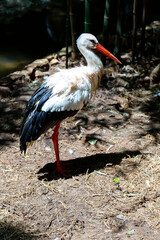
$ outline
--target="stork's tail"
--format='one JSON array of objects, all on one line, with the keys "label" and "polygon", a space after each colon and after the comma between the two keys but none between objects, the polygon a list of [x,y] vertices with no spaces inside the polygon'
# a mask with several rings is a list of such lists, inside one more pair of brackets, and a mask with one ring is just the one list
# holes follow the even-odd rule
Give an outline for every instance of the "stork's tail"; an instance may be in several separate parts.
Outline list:
[{"label": "stork's tail", "polygon": [[30,127],[28,126],[29,124],[26,125],[25,124],[20,134],[20,149],[23,154],[23,151],[25,155],[27,148],[28,147],[31,145],[32,145],[33,141],[31,137],[31,132],[32,130],[30,125]]}]

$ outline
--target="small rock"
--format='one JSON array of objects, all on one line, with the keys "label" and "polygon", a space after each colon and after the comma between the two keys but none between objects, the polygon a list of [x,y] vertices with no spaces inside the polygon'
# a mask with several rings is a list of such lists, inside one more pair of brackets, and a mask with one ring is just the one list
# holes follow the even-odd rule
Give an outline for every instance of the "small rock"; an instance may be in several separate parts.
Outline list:
[{"label": "small rock", "polygon": [[45,147],[46,152],[47,151],[51,151],[51,149],[48,145],[47,147]]},{"label": "small rock", "polygon": [[115,117],[115,115],[114,114],[110,114],[109,117]]},{"label": "small rock", "polygon": [[116,89],[115,87],[115,92],[120,93],[125,92],[125,88],[123,87],[117,87]]},{"label": "small rock", "polygon": [[52,66],[59,63],[60,62],[56,59],[52,59],[50,62],[51,67]]},{"label": "small rock", "polygon": [[6,133],[1,133],[0,136],[0,140],[5,141],[12,141],[13,138],[11,138],[13,137]]},{"label": "small rock", "polygon": [[28,65],[24,68],[28,68],[26,70],[30,76],[32,74],[35,68],[35,66],[34,66],[30,64],[31,65]]},{"label": "small rock", "polygon": [[141,76],[137,73],[133,74],[133,77],[137,77]]},{"label": "small rock", "polygon": [[124,116],[129,117],[129,114],[124,112],[124,113],[121,114]]},{"label": "small rock", "polygon": [[0,86],[0,95],[4,97],[6,97],[10,95],[11,93],[11,89],[10,91],[9,87],[4,86]]},{"label": "small rock", "polygon": [[48,64],[48,59],[38,59],[33,62],[33,63],[40,67],[44,67],[43,66]]},{"label": "small rock", "polygon": [[150,77],[151,81],[155,81],[159,80],[160,76],[160,64],[158,64],[153,70],[150,75]]},{"label": "small rock", "polygon": [[21,78],[22,76],[21,71],[17,71],[15,72],[8,75],[8,76],[11,80],[16,81],[16,80]]},{"label": "small rock", "polygon": [[128,82],[120,78],[117,78],[115,81],[115,86],[118,87],[126,87],[128,84]]},{"label": "small rock", "polygon": [[151,216],[151,214],[149,213],[145,213],[146,216]]},{"label": "small rock", "polygon": [[124,215],[120,214],[119,213],[116,217],[117,219],[124,220]]},{"label": "small rock", "polygon": [[5,113],[10,112],[11,112],[12,109],[9,107],[5,108],[4,111]]},{"label": "small rock", "polygon": [[146,183],[147,187],[150,187],[150,183],[148,179],[147,178]]},{"label": "small rock", "polygon": [[102,105],[98,107],[100,108],[98,109],[104,110],[102,109],[106,109],[106,107]]},{"label": "small rock", "polygon": [[135,230],[133,229],[129,231],[126,233],[129,235],[134,235],[135,234]]},{"label": "small rock", "polygon": [[50,62],[54,57],[55,59],[55,54],[51,54],[46,57]]},{"label": "small rock", "polygon": [[105,233],[112,232],[112,229],[105,229],[104,231]]},{"label": "small rock", "polygon": [[50,72],[48,71],[43,72],[44,74],[49,76]]},{"label": "small rock", "polygon": [[144,80],[147,81],[151,80],[150,79],[150,77],[149,76],[145,76]]},{"label": "small rock", "polygon": [[68,152],[71,154],[73,154],[74,150],[73,152],[73,149],[69,149]]},{"label": "small rock", "polygon": [[128,53],[126,53],[120,56],[122,59],[131,59],[132,53],[130,52]]},{"label": "small rock", "polygon": [[123,71],[128,73],[132,73],[136,72],[134,68],[133,68],[129,65],[125,65],[122,69]]},{"label": "small rock", "polygon": [[155,97],[160,97],[160,93],[158,93],[153,96]]},{"label": "small rock", "polygon": [[29,78],[29,72],[26,70],[22,70],[21,73],[23,79],[25,80],[29,80],[30,76]]},{"label": "small rock", "polygon": [[67,60],[66,59],[66,56],[62,56],[61,59],[63,61]]},{"label": "small rock", "polygon": [[44,75],[44,73],[38,70],[36,70],[35,73],[35,77],[40,78],[42,78]]},{"label": "small rock", "polygon": [[27,69],[27,70],[31,75],[35,69],[37,69],[41,71],[48,71],[49,67],[49,63],[48,59],[38,59],[36,60],[32,63],[26,66],[25,69]]},{"label": "small rock", "polygon": [[31,97],[30,95],[23,95],[19,97],[16,99],[19,103],[19,101],[22,102],[28,102]]}]

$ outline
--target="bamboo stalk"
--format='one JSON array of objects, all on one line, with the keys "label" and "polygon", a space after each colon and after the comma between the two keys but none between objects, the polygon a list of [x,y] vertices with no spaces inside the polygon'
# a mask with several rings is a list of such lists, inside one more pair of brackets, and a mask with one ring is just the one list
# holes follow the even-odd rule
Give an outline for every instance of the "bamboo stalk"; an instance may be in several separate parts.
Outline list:
[{"label": "bamboo stalk", "polygon": [[121,21],[122,23],[121,18],[122,14],[121,13],[121,0],[117,0],[117,18],[116,31],[115,46],[114,51],[115,55],[118,51],[120,51],[121,44],[120,41],[120,37],[122,34],[122,32]]},{"label": "bamboo stalk", "polygon": [[145,51],[145,29],[146,15],[147,4],[147,0],[143,0],[143,6],[142,21],[142,25],[141,40],[141,57],[144,55]]},{"label": "bamboo stalk", "polygon": [[106,47],[108,47],[108,43],[109,27],[109,21],[110,5],[109,0],[106,0],[105,3],[104,17],[103,24],[103,30],[102,34],[103,38],[102,42],[103,40],[103,45]]},{"label": "bamboo stalk", "polygon": [[92,27],[91,18],[91,0],[85,0],[85,17],[84,28],[84,32],[87,33],[91,32],[91,25]]},{"label": "bamboo stalk", "polygon": [[134,64],[136,53],[136,45],[137,31],[137,6],[138,0],[134,0],[133,5],[133,35],[132,50],[132,61]]},{"label": "bamboo stalk", "polygon": [[65,39],[66,53],[66,70],[68,67],[68,42],[69,28],[69,0],[67,0],[67,4],[66,19],[66,34]]},{"label": "bamboo stalk", "polygon": [[73,7],[72,0],[70,0],[70,16],[71,30],[72,43],[72,47],[73,51],[72,58],[75,59],[77,54],[76,38],[75,21],[75,15],[73,11]]}]

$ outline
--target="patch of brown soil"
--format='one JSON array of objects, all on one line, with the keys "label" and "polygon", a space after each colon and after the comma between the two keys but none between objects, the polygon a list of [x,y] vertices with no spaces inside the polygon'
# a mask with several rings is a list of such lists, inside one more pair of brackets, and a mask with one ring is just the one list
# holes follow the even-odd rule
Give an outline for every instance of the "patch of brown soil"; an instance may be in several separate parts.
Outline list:
[{"label": "patch of brown soil", "polygon": [[[0,239],[40,239],[47,240],[70,239],[74,240],[93,239],[111,239],[115,240],[136,239],[159,239],[160,225],[160,169],[160,153],[159,98],[153,96],[157,86],[152,89],[149,88],[150,82],[144,87],[140,70],[136,76],[134,72],[128,76],[125,69],[119,73],[120,69],[113,65],[109,70],[108,79],[104,78],[101,86],[96,95],[87,107],[77,114],[75,118],[64,122],[60,130],[60,155],[62,160],[69,163],[67,167],[72,170],[66,179],[54,174],[55,162],[50,131],[42,139],[29,148],[26,156],[20,155],[18,133],[24,107],[26,102],[37,86],[21,82],[18,93],[9,97],[4,96],[1,100],[2,112],[1,125],[3,132],[1,136],[0,171]],[[136,66],[137,71],[141,66]]]}]

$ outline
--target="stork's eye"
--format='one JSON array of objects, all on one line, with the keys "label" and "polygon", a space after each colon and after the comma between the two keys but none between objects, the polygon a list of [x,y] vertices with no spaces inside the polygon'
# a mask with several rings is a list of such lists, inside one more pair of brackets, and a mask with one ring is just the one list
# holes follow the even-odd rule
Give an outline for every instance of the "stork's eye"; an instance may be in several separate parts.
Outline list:
[{"label": "stork's eye", "polygon": [[90,40],[95,46],[97,43],[96,44],[95,40]]}]

